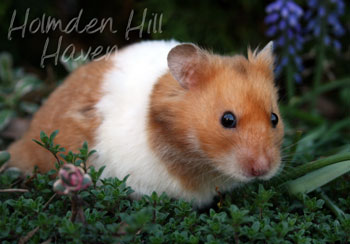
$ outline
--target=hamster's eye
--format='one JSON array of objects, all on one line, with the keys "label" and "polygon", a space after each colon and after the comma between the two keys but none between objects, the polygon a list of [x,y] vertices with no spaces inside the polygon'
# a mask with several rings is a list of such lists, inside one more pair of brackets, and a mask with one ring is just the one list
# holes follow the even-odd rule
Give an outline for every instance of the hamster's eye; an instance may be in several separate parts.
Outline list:
[{"label": "hamster's eye", "polygon": [[273,128],[277,128],[276,127],[278,123],[278,117],[275,113],[271,113],[271,123]]},{"label": "hamster's eye", "polygon": [[235,115],[231,112],[225,112],[222,117],[221,120],[221,124],[226,128],[235,128],[237,123],[237,121]]}]

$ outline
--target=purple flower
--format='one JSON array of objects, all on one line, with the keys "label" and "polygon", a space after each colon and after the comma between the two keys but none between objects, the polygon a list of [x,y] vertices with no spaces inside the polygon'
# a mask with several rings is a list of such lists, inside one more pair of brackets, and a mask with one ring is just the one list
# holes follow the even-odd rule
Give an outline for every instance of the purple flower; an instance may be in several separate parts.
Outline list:
[{"label": "purple flower", "polygon": [[274,11],[279,11],[283,5],[283,1],[276,1],[270,4],[266,7],[266,12],[269,13],[273,12]]},{"label": "purple flower", "polygon": [[265,19],[265,23],[268,24],[274,23],[279,19],[279,15],[275,13],[271,13],[273,14],[267,16]]},{"label": "purple flower", "polygon": [[341,48],[341,45],[339,41],[337,40],[333,40],[333,45],[338,52]]},{"label": "purple flower", "polygon": [[295,13],[298,17],[301,17],[303,15],[303,11],[300,6],[299,6],[292,1],[287,1],[289,2],[286,2],[287,7],[291,10],[291,12]]},{"label": "purple flower", "polygon": [[[301,60],[298,56],[298,53],[302,48],[304,40],[301,34],[302,29],[300,23],[301,18],[304,13],[301,7],[292,0],[276,0],[268,5],[265,10],[266,10],[267,15],[265,19],[265,22],[268,26],[266,33],[267,36],[276,38],[275,44],[275,48],[280,50],[282,55],[278,61],[277,59],[277,66],[275,72],[278,74],[283,71],[284,67],[291,64],[294,65],[296,73],[300,72],[302,67],[300,64]],[[295,76],[297,82],[301,80],[300,75]]]},{"label": "purple flower", "polygon": [[318,15],[322,17],[324,17],[326,15],[326,11],[324,6],[320,6],[318,10]]},{"label": "purple flower", "polygon": [[345,30],[338,18],[343,15],[344,11],[345,5],[343,0],[311,0],[307,2],[309,7],[309,11],[305,14],[305,19],[308,23],[306,27],[306,32],[310,35],[319,38],[322,34],[323,41],[326,46],[331,46],[337,50],[341,50],[341,45],[337,38],[342,36],[345,34]]}]

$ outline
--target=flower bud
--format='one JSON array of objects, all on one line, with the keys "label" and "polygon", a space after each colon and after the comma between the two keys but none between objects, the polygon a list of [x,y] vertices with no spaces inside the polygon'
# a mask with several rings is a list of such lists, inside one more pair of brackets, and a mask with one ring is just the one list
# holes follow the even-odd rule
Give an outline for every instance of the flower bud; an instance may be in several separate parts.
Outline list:
[{"label": "flower bud", "polygon": [[75,166],[72,164],[66,164],[62,166],[62,167],[59,171],[59,178],[55,183],[53,189],[60,194],[67,194],[71,192],[75,192],[87,188],[92,183],[91,179],[89,175],[84,173],[83,169],[80,167]]}]

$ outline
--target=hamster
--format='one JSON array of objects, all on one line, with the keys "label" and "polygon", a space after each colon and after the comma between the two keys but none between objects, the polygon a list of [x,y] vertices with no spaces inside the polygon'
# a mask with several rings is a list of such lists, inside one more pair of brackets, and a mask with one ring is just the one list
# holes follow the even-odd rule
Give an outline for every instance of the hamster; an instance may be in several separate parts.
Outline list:
[{"label": "hamster", "polygon": [[137,198],[145,194],[166,192],[170,197],[193,201],[194,205],[199,207],[209,204],[217,193],[217,189],[222,192],[230,190],[239,185],[258,179],[267,180],[276,174],[281,165],[280,148],[283,138],[283,124],[277,104],[278,96],[274,81],[273,66],[274,60],[271,42],[260,51],[248,51],[248,57],[240,56],[222,56],[213,54],[190,43],[180,43],[172,41],[146,41],[131,45],[118,51],[109,59],[94,61],[77,69],[49,97],[33,118],[30,128],[21,139],[10,146],[8,150],[12,156],[10,166],[16,167],[25,173],[31,173],[36,164],[43,173],[53,168],[55,160],[51,154],[31,140],[38,139],[41,130],[49,134],[56,129],[60,131],[54,142],[69,150],[77,151],[85,140],[96,152],[89,163],[97,167],[106,166],[102,177],[117,177],[121,179],[129,175],[127,182],[134,190],[133,197]]}]

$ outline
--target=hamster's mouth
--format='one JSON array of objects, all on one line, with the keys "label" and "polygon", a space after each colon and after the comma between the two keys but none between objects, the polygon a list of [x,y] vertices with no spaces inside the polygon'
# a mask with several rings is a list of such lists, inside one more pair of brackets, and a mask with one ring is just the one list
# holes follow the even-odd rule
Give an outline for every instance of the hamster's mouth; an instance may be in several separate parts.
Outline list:
[{"label": "hamster's mouth", "polygon": [[243,173],[237,173],[228,175],[226,172],[225,175],[236,181],[243,183],[248,183],[253,181],[257,178],[256,177],[250,176],[242,172]]},{"label": "hamster's mouth", "polygon": [[260,176],[253,176],[245,174],[243,174],[239,177],[234,177],[234,178],[243,183],[250,183],[252,182],[261,180],[262,181],[267,181],[271,179],[274,175],[275,174],[272,174],[268,173],[268,174]]},{"label": "hamster's mouth", "polygon": [[267,181],[277,174],[277,173],[280,168],[280,163],[273,163],[271,168],[266,169],[262,169],[260,172],[259,170],[255,172],[248,168],[244,167],[245,163],[239,161],[231,154],[227,157],[221,158],[214,161],[213,159],[213,163],[216,167],[216,170],[225,177],[229,178],[233,181],[243,183],[248,183],[257,180]]},{"label": "hamster's mouth", "polygon": [[225,176],[230,178],[238,182],[244,183],[248,183],[259,180],[265,181],[269,180],[274,176],[276,175],[276,171],[278,170],[272,169],[266,174],[259,176],[253,176],[245,172],[233,172],[235,173],[223,172],[221,171]]},{"label": "hamster's mouth", "polygon": [[257,178],[255,177],[250,175],[245,172],[237,167],[222,167],[222,165],[218,165],[220,166],[216,170],[224,177],[231,180],[232,181],[242,183],[248,183]]}]

